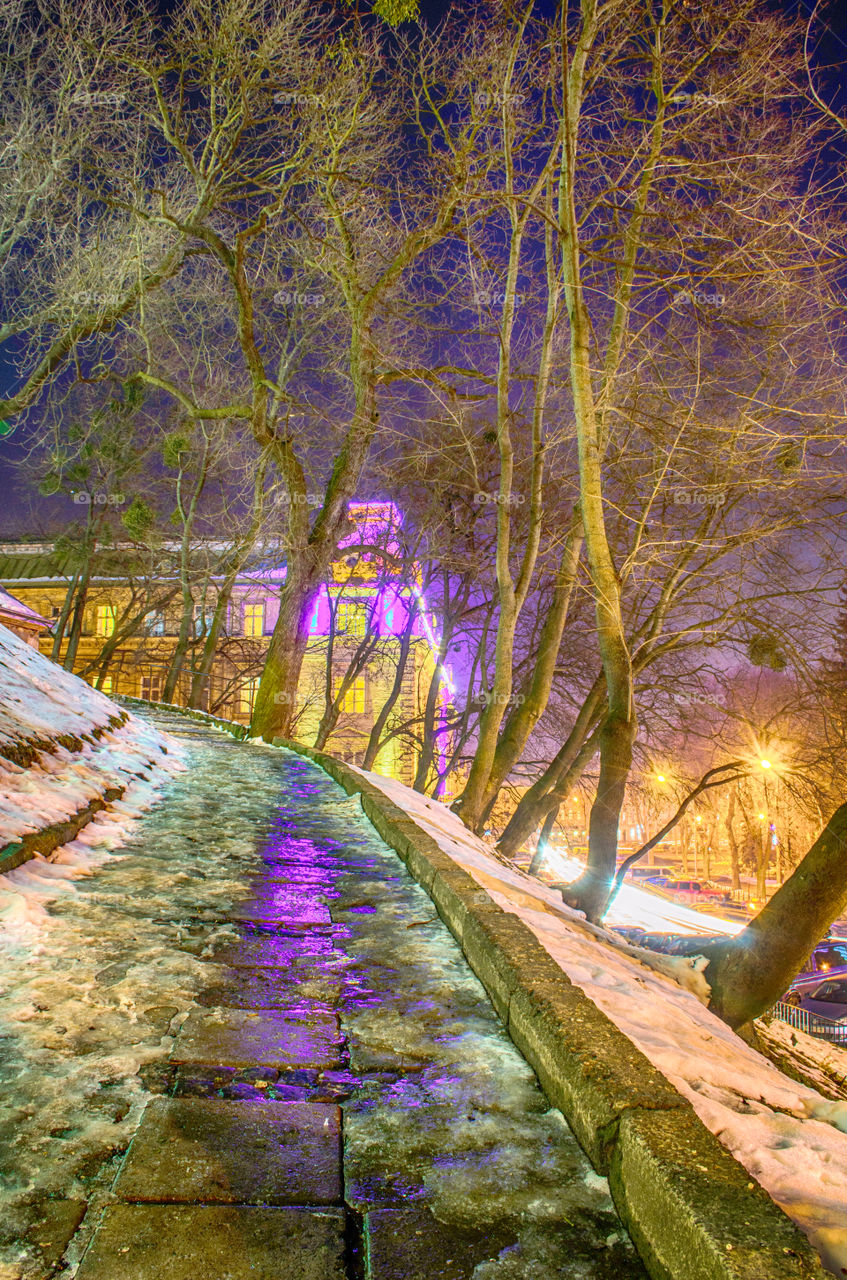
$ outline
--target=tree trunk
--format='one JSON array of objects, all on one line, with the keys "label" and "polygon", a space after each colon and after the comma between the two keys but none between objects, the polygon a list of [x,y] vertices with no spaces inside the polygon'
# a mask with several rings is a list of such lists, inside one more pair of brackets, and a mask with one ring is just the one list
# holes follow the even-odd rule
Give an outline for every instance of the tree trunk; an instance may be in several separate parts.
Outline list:
[{"label": "tree trunk", "polygon": [[594,922],[601,920],[613,890],[617,861],[619,821],[631,765],[636,726],[634,716],[611,715],[604,723],[599,733],[600,767],[597,790],[590,814],[588,860],[585,872],[563,892],[564,902],[575,909],[584,911],[588,919]]},{"label": "tree trunk", "polygon": [[710,961],[705,974],[711,988],[710,1008],[732,1027],[737,1029],[765,1012],[782,995],[831,924],[847,907],[847,803],[835,811],[827,826],[791,876],[743,931],[728,942],[703,948]]},{"label": "tree trunk", "polygon": [[79,570],[76,570],[68,586],[59,616],[57,620],[53,634],[53,642],[51,652],[51,658],[54,662],[58,662],[61,650],[61,646],[79,580]]},{"label": "tree trunk", "polygon": [[254,707],[251,734],[267,741],[291,735],[296,710],[299,679],[308,639],[307,630],[309,609],[317,583],[303,565],[297,566],[289,560],[286,579],[280,595],[280,610],[271,640]]},{"label": "tree trunk", "polygon": [[232,589],[237,576],[237,572],[230,572],[222,586],[217,598],[211,626],[205,640],[199,667],[193,673],[188,703],[190,709],[199,709],[202,703],[215,659],[218,642],[225,620]]},{"label": "tree trunk", "polygon": [[402,686],[409,655],[416,613],[410,607],[406,624],[400,638],[396,670],[391,690],[374,722],[369,738],[362,766],[366,770],[371,770],[380,749],[380,739],[392,711],[402,691]]},{"label": "tree trunk", "polygon": [[89,556],[78,588],[66,653],[62,666],[72,672],[82,631],[91,570],[91,560]]},{"label": "tree trunk", "polygon": [[183,609],[177,641],[168,670],[161,700],[166,703],[173,703],[174,696],[185,661],[185,657],[192,639],[191,632],[191,626],[193,619],[193,601],[190,613]]},{"label": "tree trunk", "polygon": [[583,751],[589,741],[594,744],[591,754],[596,750],[597,730],[594,726],[601,709],[605,687],[604,679],[601,675],[595,681],[581,707],[571,731],[554,758],[541,776],[522,796],[498,843],[499,851],[509,858],[515,853],[544,819],[552,804],[557,803],[556,797],[566,784],[570,791],[572,767],[577,760],[588,763]]},{"label": "tree trunk", "polygon": [[524,700],[510,711],[496,747],[487,782],[483,794],[482,807],[490,809],[508,775],[517,762],[538,720],[547,706],[582,547],[582,524],[577,514],[571,525],[559,569],[552,601],[542,629],[531,678]]},{"label": "tree trunk", "polygon": [[732,891],[738,893],[741,888],[739,850],[734,828],[734,816],[737,798],[737,788],[733,787],[729,794],[725,824],[730,852],[732,881],[731,882]]}]

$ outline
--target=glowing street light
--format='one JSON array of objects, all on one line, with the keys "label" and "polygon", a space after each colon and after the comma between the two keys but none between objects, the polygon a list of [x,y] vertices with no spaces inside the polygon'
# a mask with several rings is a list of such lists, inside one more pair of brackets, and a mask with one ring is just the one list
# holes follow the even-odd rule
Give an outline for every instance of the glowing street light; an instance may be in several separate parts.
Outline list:
[{"label": "glowing street light", "polygon": [[761,769],[769,769],[773,766],[770,761],[766,759],[762,759],[760,762]]},{"label": "glowing street light", "polygon": [[666,779],[665,775],[659,774],[657,776],[657,780],[663,783],[667,780]]}]

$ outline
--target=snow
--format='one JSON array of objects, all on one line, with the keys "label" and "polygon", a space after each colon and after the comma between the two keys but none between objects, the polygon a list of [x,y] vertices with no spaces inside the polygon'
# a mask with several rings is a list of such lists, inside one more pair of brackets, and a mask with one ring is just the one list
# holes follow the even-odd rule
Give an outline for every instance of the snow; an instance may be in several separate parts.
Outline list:
[{"label": "snow", "polygon": [[[184,768],[181,748],[174,739],[131,714],[120,725],[116,721],[125,715],[114,702],[50,661],[0,624],[0,848],[72,816],[111,789],[123,789],[123,800],[110,804],[67,845],[48,860],[40,855],[0,877],[0,948],[39,946],[48,923],[44,904],[62,894],[74,893],[73,882],[101,864],[109,851],[124,843],[136,817],[153,802],[172,774]],[[41,746],[33,763],[26,769],[2,755],[3,751],[35,742]],[[78,740],[79,747],[62,746],[56,739],[67,734]]]},{"label": "snow", "polygon": [[93,729],[104,726],[121,711],[106,695],[97,691],[32,648],[0,624],[0,748],[35,738],[52,739],[65,734],[77,736],[90,735]]},{"label": "snow", "polygon": [[847,1274],[847,1105],[790,1079],[746,1044],[704,1006],[709,994],[704,959],[661,957],[627,945],[564,906],[558,892],[502,862],[443,805],[379,775],[357,770],[433,837],[441,849],[483,886],[500,906],[522,919],[561,968],[691,1103],[698,1116],[806,1234],[828,1268],[839,1276]]}]

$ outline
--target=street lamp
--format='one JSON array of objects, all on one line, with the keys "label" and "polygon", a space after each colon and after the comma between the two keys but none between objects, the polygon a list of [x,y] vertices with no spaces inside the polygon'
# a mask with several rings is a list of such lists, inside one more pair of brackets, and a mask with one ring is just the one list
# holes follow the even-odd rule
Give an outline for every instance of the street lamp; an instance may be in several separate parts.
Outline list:
[{"label": "street lamp", "polygon": [[766,759],[762,759],[760,762],[760,765],[763,770],[769,769],[773,766],[770,761]]}]

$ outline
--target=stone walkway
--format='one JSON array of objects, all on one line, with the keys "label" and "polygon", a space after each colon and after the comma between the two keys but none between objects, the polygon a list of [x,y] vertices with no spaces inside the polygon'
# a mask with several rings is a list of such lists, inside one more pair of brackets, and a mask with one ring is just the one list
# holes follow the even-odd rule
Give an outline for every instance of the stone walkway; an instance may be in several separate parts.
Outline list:
[{"label": "stone walkway", "polygon": [[[539,1280],[562,1276],[617,1280],[643,1280],[645,1274],[613,1210],[605,1181],[595,1176],[559,1113],[550,1109],[531,1072],[504,1033],[483,991],[427,897],[369,826],[357,806],[313,765],[278,752],[281,801],[267,837],[258,848],[248,897],[225,911],[199,911],[192,943],[208,970],[208,982],[183,1022],[169,1059],[144,1075],[152,1096],[113,1183],[112,1194],[77,1272],[78,1280],[482,1280]],[[166,724],[206,754],[226,760],[252,752],[267,766],[270,751],[240,746],[178,721]],[[208,928],[229,919],[239,936],[205,956]],[[170,805],[179,806],[179,787],[196,792],[205,782],[200,773],[177,784]],[[108,872],[113,885],[121,875],[120,863]],[[197,852],[198,878],[203,864],[202,841]]]}]

